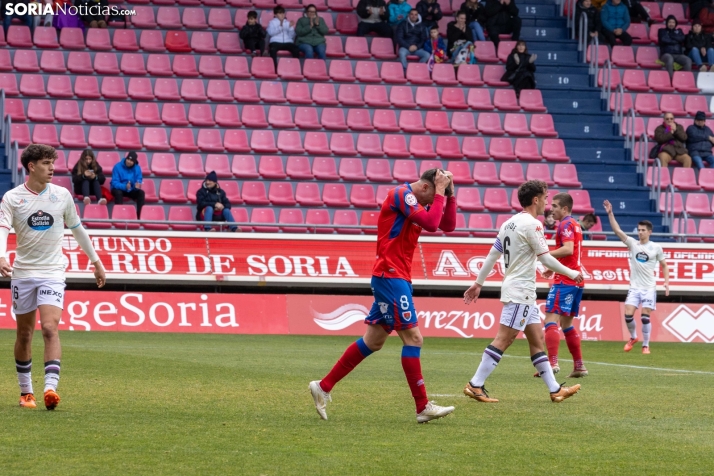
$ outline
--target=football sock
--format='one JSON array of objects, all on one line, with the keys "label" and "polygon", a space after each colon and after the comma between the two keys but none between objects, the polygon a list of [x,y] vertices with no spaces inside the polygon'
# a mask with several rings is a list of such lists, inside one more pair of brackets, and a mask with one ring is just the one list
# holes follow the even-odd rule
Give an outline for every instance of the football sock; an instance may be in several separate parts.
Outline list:
[{"label": "football sock", "polygon": [[564,329],[564,333],[566,342],[569,350],[573,358],[574,364],[574,368],[577,369],[583,368],[582,356],[581,347],[581,337],[573,325],[571,327]]},{"label": "football sock", "polygon": [[31,359],[27,361],[22,361],[16,360],[16,367],[17,375],[21,393],[22,396],[33,393],[32,379],[31,374],[32,361]]},{"label": "football sock", "polygon": [[549,389],[550,393],[558,392],[561,386],[556,381],[547,356],[544,351],[531,356],[531,359],[534,366],[539,373],[540,376]]},{"label": "football sock", "polygon": [[360,363],[367,357],[373,353],[364,342],[362,337],[348,347],[329,373],[321,380],[320,385],[323,391],[330,392],[336,383],[342,379],[347,375]]},{"label": "football sock", "polygon": [[496,367],[502,358],[503,353],[504,352],[490,344],[485,350],[482,356],[482,360],[473,378],[471,379],[470,383],[472,387],[482,387],[490,374]]},{"label": "football sock", "polygon": [[545,324],[545,340],[549,358],[551,366],[555,366],[558,365],[558,358],[560,338],[560,332],[558,328],[558,324],[554,322],[550,322]]},{"label": "football sock", "polygon": [[632,339],[636,339],[637,337],[636,328],[636,324],[634,321],[634,317],[631,315],[625,315],[625,321],[631,337]]},{"label": "football sock", "polygon": [[401,360],[403,369],[409,386],[416,405],[416,414],[422,413],[428,402],[427,394],[421,370],[420,357],[420,347],[412,346],[403,346]]},{"label": "football sock", "polygon": [[56,391],[59,379],[60,367],[60,360],[51,360],[45,363],[45,386],[44,391],[46,392],[50,390]]},{"label": "football sock", "polygon": [[650,316],[643,314],[641,317],[642,326],[643,342],[643,347],[648,347],[649,345],[651,331],[651,327]]}]

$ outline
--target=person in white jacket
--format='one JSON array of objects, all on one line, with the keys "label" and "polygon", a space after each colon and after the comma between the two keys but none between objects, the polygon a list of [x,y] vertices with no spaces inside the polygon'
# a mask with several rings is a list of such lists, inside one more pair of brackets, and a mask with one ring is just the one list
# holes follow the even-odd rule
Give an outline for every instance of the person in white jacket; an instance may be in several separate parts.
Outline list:
[{"label": "person in white jacket", "polygon": [[294,59],[299,57],[299,49],[295,42],[295,22],[287,21],[284,7],[278,5],[273,10],[275,18],[268,23],[267,32],[270,38],[269,47],[269,53],[273,60],[277,70],[277,57],[278,51],[289,51]]}]

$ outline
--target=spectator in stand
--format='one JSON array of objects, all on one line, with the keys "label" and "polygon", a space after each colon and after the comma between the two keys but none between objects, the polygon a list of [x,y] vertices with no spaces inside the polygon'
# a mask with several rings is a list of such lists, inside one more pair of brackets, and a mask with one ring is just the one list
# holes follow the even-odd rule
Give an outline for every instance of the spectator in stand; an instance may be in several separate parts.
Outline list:
[{"label": "spectator in stand", "polygon": [[465,11],[460,11],[455,14],[455,20],[447,24],[447,49],[451,55],[454,50],[454,45],[459,41],[472,43],[475,39],[473,35],[473,30],[468,25],[468,15]]},{"label": "spectator in stand", "polygon": [[528,54],[527,47],[525,40],[519,40],[507,59],[506,70],[500,81],[506,81],[514,87],[518,99],[522,89],[536,89],[536,83],[534,74],[536,70],[534,62],[537,58],[537,54]]},{"label": "spectator in stand", "polygon": [[71,27],[85,29],[84,21],[77,15],[73,14],[74,8],[69,8],[73,6],[71,0],[55,0],[55,7],[63,6],[64,11],[57,9],[53,18],[53,27],[59,30],[66,27]]},{"label": "spectator in stand", "polygon": [[277,5],[273,10],[275,17],[268,23],[267,33],[270,37],[269,48],[269,54],[273,59],[277,70],[277,55],[279,51],[289,51],[293,58],[299,58],[299,47],[294,43],[295,39],[295,27],[294,23],[286,19],[286,13],[284,7]]},{"label": "spectator in stand", "polygon": [[85,25],[90,28],[108,28],[106,17],[103,13],[108,9],[108,0],[75,0],[75,6],[80,7],[80,16]]},{"label": "spectator in stand", "polygon": [[555,218],[554,218],[552,210],[547,210],[544,214],[544,224],[545,236],[548,240],[554,238],[557,227]]},{"label": "spectator in stand", "polygon": [[644,22],[648,23],[650,25],[655,22],[651,18],[646,8],[642,6],[639,0],[623,0],[623,3],[627,6],[630,17],[631,22],[639,23]]},{"label": "spectator in stand", "polygon": [[522,22],[519,16],[519,10],[515,3],[515,0],[486,0],[486,4],[484,8],[484,14],[486,18],[486,28],[489,34],[489,38],[494,44],[497,51],[500,40],[499,34],[511,34],[513,40],[519,41]]},{"label": "spectator in stand", "polygon": [[701,22],[703,31],[707,34],[714,34],[714,0],[702,8],[699,13],[698,18]]},{"label": "spectator in stand", "polygon": [[398,51],[399,59],[406,74],[407,64],[407,55],[418,55],[420,63],[427,63],[431,55],[422,48],[427,39],[427,32],[422,23],[421,18],[416,9],[412,9],[408,14],[407,19],[398,25],[396,31],[396,41],[399,49]]},{"label": "spectator in stand", "polygon": [[311,59],[315,57],[324,60],[326,59],[326,43],[325,36],[329,31],[325,21],[318,16],[316,6],[311,4],[305,7],[305,12],[303,17],[299,19],[295,28],[296,36],[296,43],[299,49],[307,59]]},{"label": "spectator in stand", "polygon": [[691,71],[692,59],[684,54],[685,35],[681,29],[677,27],[677,20],[672,14],[666,18],[666,28],[663,28],[658,31],[658,41],[660,49],[660,57],[659,64],[663,64],[669,73],[672,78],[674,70],[678,70]]},{"label": "spectator in stand", "polygon": [[460,11],[456,14],[455,20],[451,22],[447,26],[447,47],[448,53],[451,57],[455,68],[463,64],[476,64],[475,47],[473,40],[473,32],[467,25],[467,13]]},{"label": "spectator in stand", "polygon": [[467,0],[461,4],[460,11],[466,13],[466,24],[471,31],[474,39],[470,41],[485,41],[485,36],[483,27],[486,23],[485,10],[477,0]]},{"label": "spectator in stand", "polygon": [[616,39],[620,39],[623,45],[628,46],[632,44],[632,37],[626,31],[630,24],[630,18],[627,6],[623,4],[621,0],[609,0],[602,8],[600,14],[602,33],[605,40],[611,47],[616,45]]},{"label": "spectator in stand", "polygon": [[591,0],[580,0],[576,6],[576,12],[575,23],[576,35],[579,34],[580,24],[580,18],[584,13],[587,17],[587,24],[590,41],[595,41],[592,39],[599,35],[601,30],[600,19],[600,12],[592,4]]},{"label": "spectator in stand", "polygon": [[686,131],[686,143],[688,152],[692,160],[693,167],[699,170],[705,167],[703,161],[706,161],[710,168],[714,167],[714,155],[712,155],[712,147],[714,144],[714,133],[706,124],[706,113],[699,111],[695,114],[694,124],[689,126]]},{"label": "spectator in stand", "polygon": [[592,213],[589,213],[583,216],[582,220],[579,220],[579,224],[582,230],[583,234],[583,239],[591,239],[591,235],[588,231],[596,224],[599,222],[597,216]]},{"label": "spectator in stand", "polygon": [[137,156],[136,152],[130,151],[126,156],[124,160],[117,163],[112,170],[112,179],[110,185],[115,204],[121,205],[124,201],[124,197],[126,196],[134,200],[137,205],[137,216],[141,217],[141,210],[144,204],[145,198],[145,193],[142,189],[143,179],[141,169],[137,162]]},{"label": "spectator in stand", "polygon": [[8,31],[13,19],[18,19],[32,30],[33,30],[34,26],[34,19],[30,14],[20,15],[18,14],[8,15],[5,10],[6,6],[5,7],[6,3],[21,4],[27,4],[32,3],[28,0],[19,0],[15,1],[2,1],[2,12],[4,16],[3,23],[4,32],[6,38]]},{"label": "spectator in stand", "polygon": [[689,18],[692,20],[698,19],[700,13],[702,9],[707,7],[711,2],[708,0],[689,0]]},{"label": "spectator in stand", "polygon": [[392,28],[396,30],[396,27],[401,23],[407,19],[409,13],[412,9],[411,5],[404,0],[394,0],[389,3],[388,7],[389,17],[389,23]]},{"label": "spectator in stand", "polygon": [[30,3],[39,3],[42,7],[42,13],[34,16],[33,22],[33,29],[39,26],[46,27],[51,27],[52,25],[53,13],[44,14],[44,5],[47,4],[52,5],[55,3],[51,0],[31,0]]},{"label": "spectator in stand", "polygon": [[430,31],[432,26],[438,26],[438,22],[442,19],[443,15],[439,3],[435,0],[420,0],[416,5],[416,9],[420,15],[423,23],[427,31]]},{"label": "spectator in stand", "polygon": [[103,173],[102,167],[98,164],[91,149],[85,149],[82,153],[78,161],[72,169],[72,181],[75,195],[82,195],[84,204],[87,205],[91,203],[90,194],[93,195],[100,205],[105,205],[107,202],[103,196],[102,187],[106,179]]},{"label": "spectator in stand", "polygon": [[[226,192],[219,186],[216,171],[211,171],[206,177],[202,186],[196,193],[197,207],[197,212],[196,217],[197,221],[204,221],[209,222],[224,221],[230,223],[236,223],[231,212],[231,204],[227,198]],[[207,231],[212,231],[214,227],[205,224],[204,229]],[[239,229],[235,226],[229,226],[230,230],[235,232]]]},{"label": "spectator in stand", "polygon": [[394,32],[388,22],[389,18],[389,14],[385,0],[360,0],[357,6],[357,13],[360,19],[357,32],[357,36],[366,36],[367,34],[374,33],[379,37],[386,38],[393,38]]},{"label": "spectator in stand", "polygon": [[692,166],[692,161],[685,146],[687,139],[687,135],[682,125],[676,123],[673,113],[666,112],[664,115],[664,123],[655,129],[654,138],[657,145],[650,151],[650,158],[659,158],[662,167],[667,167],[670,161],[674,159],[683,166],[688,168]]},{"label": "spectator in stand", "polygon": [[439,34],[439,29],[438,25],[432,25],[429,31],[429,37],[422,48],[431,55],[428,61],[429,71],[432,71],[435,64],[447,62],[448,58],[446,51],[446,45]]},{"label": "spectator in stand", "polygon": [[693,22],[691,31],[685,36],[685,47],[688,55],[696,66],[702,72],[707,71],[707,67],[703,63],[702,59],[706,58],[712,72],[714,72],[714,48],[712,48],[712,36],[702,32],[702,26],[698,19]]},{"label": "spectator in stand", "polygon": [[246,52],[251,55],[256,56],[261,56],[265,49],[265,38],[267,34],[265,29],[258,22],[258,16],[256,11],[249,11],[247,15],[247,22],[240,30],[240,37],[243,42]]}]

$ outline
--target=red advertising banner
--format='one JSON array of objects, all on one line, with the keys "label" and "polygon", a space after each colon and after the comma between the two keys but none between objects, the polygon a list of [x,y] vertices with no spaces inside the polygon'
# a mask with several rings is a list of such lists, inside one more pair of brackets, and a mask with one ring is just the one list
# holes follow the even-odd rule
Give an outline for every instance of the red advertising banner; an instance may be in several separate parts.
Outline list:
[{"label": "red advertising banner", "polygon": [[[187,333],[333,335],[363,335],[364,319],[373,303],[371,297],[323,295],[161,293],[141,292],[67,291],[60,329],[66,331],[178,332]],[[416,297],[415,302],[420,330],[425,337],[492,338],[497,332],[502,304],[496,299],[482,299],[468,307],[458,298]],[[691,304],[661,304],[652,316],[652,340],[656,342],[714,342],[714,309],[707,305]],[[629,335],[624,324],[624,304],[612,301],[583,301],[580,315],[573,322],[584,340],[625,341]],[[15,325],[9,290],[3,288],[0,292],[0,329],[13,329]],[[537,305],[544,317],[542,302]]]},{"label": "red advertising banner", "polygon": [[[294,283],[330,286],[365,285],[369,283],[375,255],[375,236],[360,237],[276,234],[167,233],[140,231],[119,235],[115,232],[92,231],[92,240],[107,270],[109,281],[122,281],[159,283],[180,281],[240,283]],[[413,261],[413,282],[416,287],[463,287],[474,280],[492,244],[491,239],[449,239],[425,237],[420,239]],[[669,267],[673,294],[714,290],[714,250],[704,245],[686,244],[668,244],[663,247]],[[629,284],[628,250],[620,242],[589,242],[585,241],[582,259],[587,289],[625,291]],[[67,259],[67,280],[91,279],[91,265],[71,235],[67,235],[62,245]],[[502,264],[498,262],[486,284],[492,289],[499,287],[504,271]],[[9,237],[8,256],[12,264],[15,254],[14,234]],[[547,288],[549,282],[539,277],[540,288]],[[661,285],[663,278],[656,276]]]}]

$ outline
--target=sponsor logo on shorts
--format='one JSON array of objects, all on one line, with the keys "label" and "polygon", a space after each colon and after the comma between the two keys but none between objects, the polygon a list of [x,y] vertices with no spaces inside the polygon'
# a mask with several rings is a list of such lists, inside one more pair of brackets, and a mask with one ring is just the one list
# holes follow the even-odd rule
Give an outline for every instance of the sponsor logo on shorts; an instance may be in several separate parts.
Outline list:
[{"label": "sponsor logo on shorts", "polygon": [[524,318],[522,318],[520,322],[519,326],[524,326],[526,319]]},{"label": "sponsor logo on shorts", "polygon": [[42,289],[38,292],[40,296],[47,296],[54,297],[56,298],[56,302],[62,302],[63,294],[63,292],[53,291],[55,290],[49,289]]},{"label": "sponsor logo on shorts", "polygon": [[410,206],[414,206],[417,204],[417,200],[415,196],[411,193],[410,193],[405,196],[405,200],[406,204]]},{"label": "sponsor logo on shorts", "polygon": [[402,313],[402,318],[407,321],[408,321],[411,319],[412,315],[410,311],[407,311]]},{"label": "sponsor logo on shorts", "polygon": [[569,305],[572,304],[573,300],[574,299],[572,294],[568,294],[565,299],[565,303]]},{"label": "sponsor logo on shorts", "polygon": [[380,308],[380,312],[383,314],[387,314],[389,309],[389,305],[388,303],[380,302],[378,304]]},{"label": "sponsor logo on shorts", "polygon": [[41,231],[47,230],[51,228],[54,224],[54,219],[52,215],[41,210],[37,211],[28,217],[27,222],[28,226],[34,230]]},{"label": "sponsor logo on shorts", "polygon": [[707,305],[703,306],[696,312],[692,310],[686,305],[681,305],[665,318],[662,324],[665,328],[682,342],[693,342],[697,337],[708,343],[714,343],[714,309]]},{"label": "sponsor logo on shorts", "polygon": [[649,261],[649,256],[647,253],[643,252],[638,252],[635,257],[638,262],[645,263]]}]

